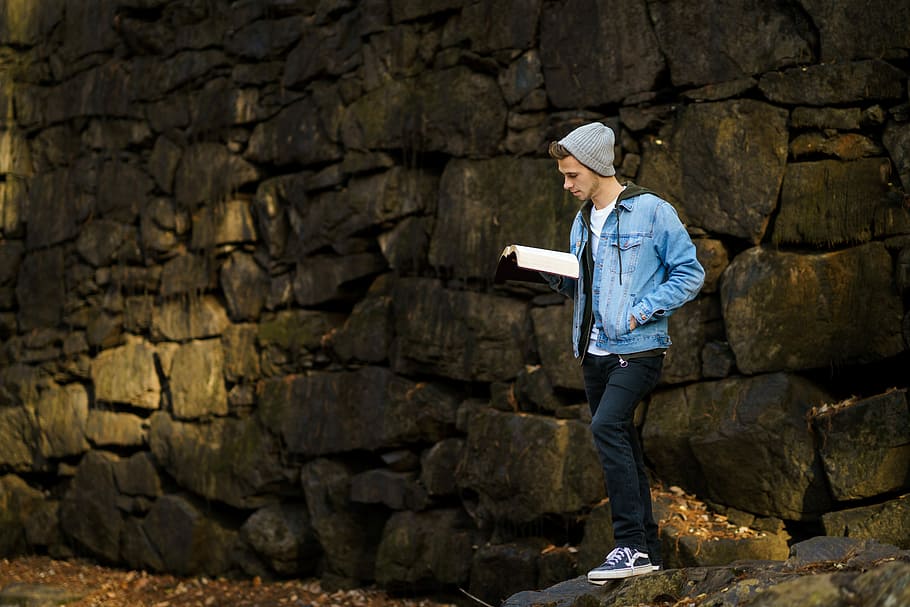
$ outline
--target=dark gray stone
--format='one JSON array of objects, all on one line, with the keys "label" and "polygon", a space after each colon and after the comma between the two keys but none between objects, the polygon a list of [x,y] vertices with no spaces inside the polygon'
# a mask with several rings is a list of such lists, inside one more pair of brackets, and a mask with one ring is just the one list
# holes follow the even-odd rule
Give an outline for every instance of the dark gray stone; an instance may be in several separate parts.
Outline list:
[{"label": "dark gray stone", "polygon": [[502,380],[514,377],[523,368],[527,317],[526,309],[507,298],[473,292],[448,290],[438,281],[426,279],[402,279],[397,282],[393,295],[396,340],[392,360],[393,369],[400,373],[425,373],[462,380]]},{"label": "dark gray stone", "polygon": [[882,60],[869,60],[850,63],[833,63],[791,68],[780,72],[768,72],[760,78],[759,87],[766,97],[773,102],[783,104],[822,106],[830,104],[843,104],[884,100],[892,101],[903,98],[906,93],[902,82],[906,77],[903,71]]},{"label": "dark gray stone", "polygon": [[177,202],[185,208],[194,209],[205,202],[207,212],[212,212],[217,203],[225,201],[239,188],[259,178],[259,170],[242,158],[234,154],[225,145],[205,142],[192,145],[185,150],[178,165],[175,177],[175,193]]},{"label": "dark gray stone", "polygon": [[392,328],[392,299],[387,292],[370,295],[358,302],[343,325],[332,337],[332,350],[345,361],[358,361],[370,364],[377,364],[388,360],[393,337]]},{"label": "dark gray stone", "polygon": [[[814,60],[815,37],[808,23],[793,13],[781,10],[777,5],[766,3],[743,3],[730,0],[719,2],[703,0],[694,3],[683,0],[665,1],[649,0],[647,4],[660,47],[669,65],[672,82],[677,86],[698,85],[734,80],[796,64],[803,64]],[[692,19],[693,13],[703,15],[703,19]],[[693,54],[692,48],[700,49]]]},{"label": "dark gray stone", "polygon": [[270,120],[261,123],[254,128],[245,156],[254,162],[280,165],[297,164],[309,164],[336,161],[342,158],[342,148],[336,143],[339,106],[329,101],[320,104],[318,99],[307,97],[287,107]]},{"label": "dark gray stone", "polygon": [[53,247],[26,254],[21,263],[15,292],[19,308],[18,321],[20,331],[28,331],[33,329],[57,326],[62,319],[64,301],[60,294],[64,292],[64,254],[61,247]]},{"label": "dark gray stone", "polygon": [[427,491],[418,483],[417,474],[410,472],[399,472],[383,469],[373,469],[354,475],[351,479],[351,501],[355,503],[368,504],[381,504],[392,510],[400,511],[405,510],[417,512],[425,509],[429,502]]},{"label": "dark gray stone", "polygon": [[461,14],[461,24],[465,34],[471,41],[471,50],[480,53],[489,53],[502,49],[527,49],[535,42],[538,20],[541,14],[542,0],[511,0],[494,4],[478,0],[465,2]]},{"label": "dark gray stone", "polygon": [[701,297],[676,310],[669,319],[669,333],[673,342],[666,355],[661,376],[661,383],[673,384],[702,379],[702,363],[701,354],[705,345],[709,340],[721,337],[723,332],[719,303],[715,297]]},{"label": "dark gray stone", "polygon": [[792,244],[803,243],[827,247],[866,242],[872,238],[873,224],[876,210],[883,205],[888,186],[886,178],[890,169],[889,160],[880,158],[870,158],[851,162],[829,161],[788,163],[781,189],[780,211],[774,225],[773,242]]},{"label": "dark gray stone", "polygon": [[[454,160],[448,163],[441,179],[437,219],[429,253],[430,264],[442,271],[460,278],[478,278],[491,280],[501,251],[508,244],[521,244],[551,249],[567,250],[570,227],[578,207],[576,200],[561,190],[562,180],[553,161],[500,157],[489,160]],[[505,174],[522,184],[522,196],[502,196],[499,186]]]},{"label": "dark gray stone", "polygon": [[451,585],[465,585],[468,580],[476,532],[472,531],[472,524],[463,511],[455,509],[431,510],[423,513],[401,512],[393,514],[386,523],[376,557],[376,581],[392,591],[401,590],[428,592],[441,589]]},{"label": "dark gray stone", "polygon": [[[558,10],[543,10],[540,22],[540,54],[548,97],[556,108],[586,108],[617,102],[631,95],[651,90],[659,75],[666,67],[648,13],[645,0],[599,2],[592,0],[570,0]],[[611,86],[591,86],[603,78],[603,74],[610,74]],[[591,43],[596,40],[610,40],[609,44],[599,45],[595,53],[591,53]]]},{"label": "dark gray stone", "polygon": [[538,587],[538,562],[541,554],[548,544],[542,538],[527,538],[503,544],[486,544],[475,551],[472,561],[469,590],[471,594],[490,604],[500,604],[511,595],[523,589]]},{"label": "dark gray stone", "polygon": [[[456,156],[490,155],[496,152],[505,124],[507,110],[499,86],[493,78],[459,66],[452,68],[423,73],[416,78],[403,81],[392,81],[358,99],[346,108],[342,125],[343,141],[347,147],[357,149],[368,148],[389,149],[400,148],[417,152],[437,151]],[[477,104],[476,99],[484,99],[484,104]],[[453,113],[453,107],[464,108]]]},{"label": "dark gray stone", "polygon": [[821,518],[825,536],[841,536],[858,540],[877,541],[896,546],[904,550],[910,550],[910,499],[906,495],[878,504],[857,507],[825,513]]},{"label": "dark gray stone", "polygon": [[809,15],[814,25],[819,31],[820,59],[825,62],[840,62],[863,58],[877,58],[886,56],[905,57],[904,51],[910,44],[910,33],[904,28],[892,26],[910,21],[910,7],[902,3],[893,3],[886,0],[871,0],[862,5],[835,5],[825,0],[800,0],[800,4]]},{"label": "dark gray stone", "polygon": [[352,509],[349,504],[349,497],[351,472],[342,464],[325,459],[315,459],[304,465],[301,471],[301,480],[310,520],[323,551],[321,570],[323,574],[339,578],[339,582],[360,583],[364,580],[374,579],[377,549],[385,521],[376,511],[366,513]]},{"label": "dark gray stone", "polygon": [[[892,286],[891,258],[882,243],[870,243],[842,251],[813,255],[779,252],[763,247],[749,249],[735,258],[725,274],[721,289],[721,301],[727,336],[741,372],[749,374],[781,370],[792,370],[823,367],[836,362],[870,362],[895,355],[905,348],[898,329],[902,321],[902,305]],[[873,324],[856,324],[855,318],[875,318]]]},{"label": "dark gray stone", "polygon": [[[775,207],[787,157],[787,112],[767,104],[750,100],[731,101],[690,105],[682,111],[670,136],[646,143],[639,182],[653,189],[675,205],[684,221],[714,233],[731,235],[755,243],[760,242]],[[749,140],[750,154],[742,154],[743,140]]]},{"label": "dark gray stone", "polygon": [[308,258],[297,265],[293,283],[294,297],[298,304],[305,307],[336,301],[346,302],[355,301],[362,295],[363,283],[387,269],[384,257],[374,253],[360,253],[351,255],[335,256],[322,255]]},{"label": "dark gray stone", "polygon": [[112,463],[112,468],[117,488],[121,494],[131,496],[142,496],[152,498],[156,498],[162,495],[164,480],[159,472],[151,452],[139,452],[127,458]]},{"label": "dark gray stone", "polygon": [[256,511],[245,521],[240,530],[240,536],[262,557],[267,561],[272,570],[283,576],[307,575],[313,573],[319,555],[321,551],[310,523],[308,511],[305,506],[293,504],[275,504],[266,506]]},{"label": "dark gray stone", "polygon": [[252,255],[235,251],[222,265],[220,271],[220,283],[224,293],[229,317],[235,322],[257,320],[264,306],[269,284],[268,274],[255,260]]},{"label": "dark gray stone", "polygon": [[885,130],[883,137],[883,142],[889,153],[898,177],[905,190],[910,189],[910,123],[901,124],[894,122],[889,122]]},{"label": "dark gray stone", "polygon": [[464,446],[464,438],[448,438],[436,443],[421,456],[421,468],[420,481],[431,497],[453,495],[457,494],[456,471]]},{"label": "dark gray stone", "polygon": [[[604,497],[604,486],[601,468],[587,426],[576,420],[556,420],[548,416],[532,415],[516,415],[488,409],[470,417],[467,430],[467,437],[456,478],[459,487],[476,492],[479,501],[475,514],[480,520],[497,520],[518,523],[530,522],[548,513],[568,513],[583,510]],[[554,486],[562,487],[559,492],[551,491]]]},{"label": "dark gray stone", "polygon": [[801,377],[777,373],[749,378],[697,383],[673,390],[657,392],[651,397],[643,430],[645,452],[661,478],[714,501],[752,513],[792,520],[815,520],[832,505],[821,463],[816,453],[812,434],[806,424],[806,416],[811,408],[832,400],[825,391]]},{"label": "dark gray stone", "polygon": [[174,420],[166,413],[158,412],[151,417],[149,436],[150,449],[158,464],[180,485],[207,499],[219,501],[237,508],[256,508],[272,500],[266,493],[282,486],[286,479],[279,457],[280,453],[274,438],[259,425],[255,418],[233,419],[216,418],[205,424],[186,423]]},{"label": "dark gray stone", "polygon": [[222,526],[212,518],[206,517],[203,511],[188,499],[178,495],[165,495],[155,501],[142,523],[143,530],[160,557],[164,570],[181,575],[217,575],[225,573],[230,566],[230,549],[238,533]]},{"label": "dark gray stone", "polygon": [[895,390],[884,394],[863,399],[851,399],[816,409],[810,418],[814,431],[819,435],[819,450],[834,498],[839,501],[865,499],[910,489],[910,443],[906,440],[910,433],[910,413],[905,390]]},{"label": "dark gray stone", "polygon": [[90,554],[107,562],[114,563],[118,562],[120,555],[120,541],[124,523],[123,517],[116,505],[119,495],[113,475],[113,464],[120,459],[115,456],[92,450],[82,460],[60,507],[61,527],[64,535]]},{"label": "dark gray stone", "polygon": [[41,491],[31,487],[23,480],[17,476],[10,474],[0,476],[0,553],[7,555],[24,554],[28,552],[28,538],[26,533],[29,519],[39,511],[44,500],[44,496]]},{"label": "dark gray stone", "polygon": [[537,349],[543,369],[553,386],[578,390],[584,390],[580,361],[574,357],[572,340],[573,302],[568,300],[562,304],[532,308],[530,312]]},{"label": "dark gray stone", "polygon": [[350,12],[329,22],[315,26],[310,22],[298,21],[298,32],[302,33],[300,44],[288,53],[282,83],[289,88],[301,88],[316,77],[338,76],[356,69],[362,61],[362,47],[357,32],[359,25],[356,12]]},{"label": "dark gray stone", "polygon": [[72,239],[79,233],[79,224],[90,212],[90,205],[82,194],[79,184],[71,171],[61,169],[48,173],[44,173],[36,176],[29,181],[27,211],[23,213],[25,221],[28,225],[41,227],[28,230],[26,244],[29,249],[41,248]]},{"label": "dark gray stone", "polygon": [[183,253],[172,258],[162,265],[161,274],[161,283],[160,294],[166,297],[183,294],[195,294],[203,292],[216,286],[215,273],[212,268],[213,262],[212,257],[203,254]]}]

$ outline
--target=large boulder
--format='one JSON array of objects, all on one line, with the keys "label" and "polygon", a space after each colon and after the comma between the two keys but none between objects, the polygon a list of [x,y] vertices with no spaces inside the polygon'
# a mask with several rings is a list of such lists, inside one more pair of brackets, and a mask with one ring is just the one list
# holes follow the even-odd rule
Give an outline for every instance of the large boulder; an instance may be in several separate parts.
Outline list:
[{"label": "large boulder", "polygon": [[141,447],[147,444],[147,431],[145,420],[137,415],[130,413],[96,409],[91,409],[88,414],[84,429],[85,437],[93,446],[118,448],[129,447]]},{"label": "large boulder", "polygon": [[277,573],[288,576],[312,574],[320,549],[309,520],[309,515],[305,506],[287,503],[267,505],[253,513],[243,524],[240,530],[240,535],[268,564]]},{"label": "large boulder", "polygon": [[[549,249],[568,250],[569,231],[578,207],[577,201],[562,190],[562,179],[553,161],[504,157],[485,160],[453,160],[447,164],[441,179],[436,227],[430,244],[429,259],[431,265],[449,274],[462,278],[492,279],[500,253],[506,245],[515,243]],[[498,185],[506,174],[520,186],[514,195],[502,196]]]},{"label": "large boulder", "polygon": [[839,501],[859,500],[910,490],[910,408],[907,403],[907,390],[893,390],[884,394],[862,399],[852,399],[819,407],[809,418],[819,438],[819,451],[834,498]]},{"label": "large boulder", "polygon": [[[693,3],[685,0],[663,1],[648,0],[647,4],[660,47],[669,65],[671,78],[675,86],[700,85],[728,81],[812,60],[814,37],[809,25],[793,13],[782,11],[775,5],[762,3],[743,3],[730,0],[719,2],[711,0],[699,0]],[[693,19],[692,14],[699,14],[703,18]]]},{"label": "large boulder", "polygon": [[151,331],[153,338],[180,342],[185,340],[219,336],[226,328],[231,323],[224,307],[217,298],[211,295],[190,295],[168,299],[153,307],[151,322]]},{"label": "large boulder", "polygon": [[643,430],[644,449],[660,478],[717,502],[756,514],[792,520],[812,520],[824,513],[832,503],[821,463],[816,453],[813,436],[806,423],[806,416],[813,408],[831,400],[830,396],[816,385],[800,377],[778,373],[747,378],[698,383],[657,393],[651,397]]},{"label": "large boulder", "polygon": [[324,582],[344,584],[361,583],[365,580],[374,579],[377,548],[386,519],[380,510],[365,511],[352,508],[349,500],[351,472],[344,464],[326,459],[315,459],[304,465],[301,471],[301,481],[311,524],[323,551],[321,563],[322,578]]},{"label": "large boulder", "polygon": [[370,280],[387,269],[385,259],[382,255],[372,252],[365,252],[342,256],[328,255],[313,256],[300,262],[297,266],[292,285],[295,301],[301,306],[308,307],[335,302],[350,303],[362,297],[363,284],[369,284]]},{"label": "large boulder", "polygon": [[244,200],[231,199],[224,201],[219,200],[215,203],[209,203],[192,216],[192,233],[191,248],[196,249],[210,250],[221,245],[251,243],[258,241],[258,237],[250,203]]},{"label": "large boulder", "polygon": [[28,553],[28,546],[27,527],[32,516],[40,512],[40,505],[45,501],[42,492],[30,486],[18,476],[8,474],[0,477],[0,554],[5,556]]},{"label": "large boulder", "polygon": [[186,209],[195,209],[199,205],[206,205],[205,209],[212,209],[216,203],[225,201],[240,187],[256,180],[259,176],[258,169],[242,158],[232,153],[226,146],[217,143],[203,142],[192,145],[184,151],[177,168],[175,176],[175,193],[177,201]]},{"label": "large boulder", "polygon": [[15,290],[16,300],[18,304],[18,330],[25,332],[30,330],[57,326],[62,319],[64,299],[61,295],[65,291],[64,286],[65,267],[62,247],[52,247],[31,252],[25,255],[20,265],[18,278]]},{"label": "large boulder", "polygon": [[892,26],[897,23],[907,23],[910,19],[910,7],[903,3],[893,3],[888,0],[869,0],[861,5],[836,5],[824,0],[800,0],[800,4],[818,30],[820,53],[819,59],[827,63],[840,62],[863,58],[877,58],[901,53],[900,49],[910,47],[910,32],[905,28]]},{"label": "large boulder", "polygon": [[[669,135],[645,144],[639,180],[675,204],[685,222],[719,234],[725,234],[758,243],[762,238],[774,209],[784,172],[788,149],[787,114],[785,110],[752,99],[690,105],[681,110]],[[749,141],[750,154],[742,154],[742,143],[745,139]]]},{"label": "large boulder", "polygon": [[393,349],[393,370],[403,374],[426,373],[462,380],[492,381],[512,378],[522,369],[528,333],[526,305],[510,298],[471,292],[446,289],[439,280],[407,278],[397,282],[393,294],[396,342]]},{"label": "large boulder", "polygon": [[759,88],[770,101],[783,104],[823,106],[831,104],[868,103],[877,100],[897,101],[906,95],[902,81],[907,77],[901,70],[882,60],[850,62],[841,62],[789,68],[781,72],[769,72],[763,75],[759,82]]},{"label": "large boulder", "polygon": [[429,383],[418,384],[395,376],[386,369],[379,367],[365,367],[357,371],[336,373],[316,373],[300,376],[288,376],[262,382],[258,385],[259,403],[258,415],[266,427],[280,437],[289,452],[310,457],[361,450],[371,451],[415,442],[441,440],[454,427],[457,402],[455,396]]},{"label": "large boulder", "polygon": [[236,419],[217,418],[205,424],[177,422],[168,413],[158,412],[150,420],[149,440],[152,453],[160,466],[181,486],[206,499],[219,501],[237,508],[259,507],[271,501],[268,492],[284,485],[287,477],[280,460],[280,450],[274,438],[259,425],[255,417]]},{"label": "large boulder", "polygon": [[343,314],[312,310],[290,309],[264,314],[257,326],[256,343],[260,349],[260,367],[264,376],[275,376],[298,372],[302,368],[312,367],[316,356],[320,353],[329,336],[339,327],[344,320]]},{"label": "large boulder", "polygon": [[406,511],[393,514],[386,523],[376,557],[376,580],[383,588],[426,592],[454,585],[464,585],[468,580],[474,544],[477,540],[471,521],[463,511],[456,509],[444,509],[419,513]]},{"label": "large boulder", "polygon": [[905,550],[910,550],[910,497],[904,495],[881,503],[828,512],[822,516],[821,522],[826,536],[843,536],[853,538],[872,540],[900,547]]},{"label": "large boulder", "polygon": [[537,349],[544,372],[553,386],[578,390],[584,390],[580,361],[575,358],[572,341],[573,302],[568,300],[556,305],[533,307],[530,312]]},{"label": "large boulder", "polygon": [[82,455],[91,448],[86,438],[86,428],[89,411],[89,395],[81,384],[75,383],[62,386],[54,385],[43,391],[34,406],[36,436],[37,440],[37,454],[42,458],[50,460]]},{"label": "large boulder", "polygon": [[24,407],[5,407],[0,407],[0,465],[15,471],[26,471],[31,469],[34,463],[35,436],[34,423],[34,413]]},{"label": "large boulder", "polygon": [[92,361],[91,374],[95,399],[100,402],[125,404],[144,409],[158,409],[161,398],[161,386],[156,367],[156,350],[152,345],[142,341],[134,341],[123,346],[104,350]]},{"label": "large boulder", "polygon": [[774,226],[773,239],[775,243],[806,244],[828,247],[870,241],[873,233],[873,222],[878,208],[882,207],[888,187],[889,159],[869,158],[850,162],[831,160],[811,162],[788,163],[782,184],[780,210]]},{"label": "large boulder", "polygon": [[[83,198],[81,185],[74,171],[66,169],[59,169],[55,171],[41,172],[28,181],[26,206],[21,211],[22,218],[28,225],[41,226],[40,230],[29,230],[25,242],[29,249],[37,249],[75,238],[79,233],[79,223],[89,212],[91,204]],[[14,191],[8,191],[10,202],[15,201]]]},{"label": "large boulder", "polygon": [[[782,252],[763,247],[749,249],[736,257],[725,272],[721,287],[721,301],[727,336],[739,370],[746,374],[823,367],[833,363],[870,362],[895,355],[904,350],[900,329],[903,316],[903,305],[892,285],[892,260],[884,244],[874,242],[846,250],[816,255]],[[870,323],[857,322],[857,319],[876,319]]]},{"label": "large boulder", "polygon": [[330,246],[337,246],[341,242],[358,234],[396,222],[408,216],[423,215],[435,210],[438,196],[439,177],[425,171],[399,167],[363,177],[353,177],[344,190],[327,192],[310,197],[305,205],[292,198],[295,187],[295,177],[274,179],[261,186],[259,196],[262,206],[270,199],[285,206],[296,236],[295,249],[307,253]]},{"label": "large boulder", "polygon": [[119,494],[114,477],[113,466],[120,459],[113,455],[97,451],[91,451],[81,461],[61,504],[60,511],[61,528],[65,535],[77,546],[93,556],[109,563],[119,562],[121,537],[124,527],[124,517],[118,507]]},{"label": "large boulder", "polygon": [[[457,156],[491,155],[496,152],[506,124],[506,106],[496,79],[461,66],[451,68],[426,72],[416,78],[391,81],[357,99],[346,108],[342,126],[343,140],[347,148],[360,149],[370,148],[389,149],[400,148],[422,152],[435,151]],[[485,103],[477,104],[477,99],[483,99]]]},{"label": "large boulder", "polygon": [[[548,97],[553,105],[559,108],[577,108],[598,106],[618,102],[634,94],[651,90],[666,65],[652,26],[645,0],[621,1],[571,0],[556,10],[542,11],[540,22],[540,54]],[[592,41],[610,40],[610,44],[598,45],[597,52],[591,53]],[[606,74],[610,74],[610,86],[591,86],[596,82],[601,82]]]},{"label": "large boulder", "polygon": [[[237,532],[222,526],[215,518],[207,516],[203,506],[195,504],[188,498],[178,495],[165,495],[156,500],[141,523],[142,531],[160,557],[161,570],[186,576],[204,574],[212,576],[226,572],[231,564],[231,549],[236,540]],[[157,563],[145,563],[146,568]]]},{"label": "large boulder", "polygon": [[604,497],[604,481],[601,467],[587,425],[577,420],[558,420],[547,416],[506,413],[487,408],[471,416],[467,426],[467,437],[456,476],[458,486],[477,495],[478,503],[475,516],[481,519],[526,523],[536,520],[549,513],[563,514],[581,511]]},{"label": "large boulder", "polygon": [[270,120],[258,124],[254,130],[247,148],[246,157],[255,162],[280,165],[295,164],[306,164],[334,161],[342,158],[342,148],[336,143],[337,133],[338,115],[340,104],[337,100],[327,101],[307,97],[288,106]]},{"label": "large boulder", "polygon": [[228,413],[227,393],[224,376],[224,355],[220,339],[194,341],[180,346],[174,354],[171,365],[169,383],[171,400],[174,417],[180,419],[192,419],[214,415],[224,415]]}]

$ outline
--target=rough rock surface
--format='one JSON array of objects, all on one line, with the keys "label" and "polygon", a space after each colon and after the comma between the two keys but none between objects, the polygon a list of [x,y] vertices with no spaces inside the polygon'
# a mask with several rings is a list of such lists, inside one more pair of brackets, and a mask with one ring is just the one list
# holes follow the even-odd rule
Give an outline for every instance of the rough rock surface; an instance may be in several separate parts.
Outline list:
[{"label": "rough rock surface", "polygon": [[[762,3],[655,0],[368,1],[6,0],[0,14],[0,556],[29,552],[94,558],[120,566],[207,576],[318,576],[332,589],[378,583],[395,591],[448,592],[462,587],[487,602],[574,578],[612,547],[609,505],[586,423],[591,419],[577,362],[570,351],[571,304],[541,284],[491,281],[498,254],[509,243],[564,249],[577,206],[545,150],[575,126],[598,119],[614,128],[616,173],[664,195],[686,223],[708,276],[699,297],[669,318],[673,341],[658,388],[635,415],[655,479],[665,561],[680,569],[657,576],[667,596],[682,600],[689,580],[735,586],[734,598],[754,600],[732,560],[781,560],[810,531],[907,546],[907,373],[910,339],[910,261],[908,40],[906,4],[877,0],[836,7],[820,0]],[[831,601],[889,591],[894,569],[844,570],[811,581]],[[634,603],[655,598],[631,584],[616,591]]]}]

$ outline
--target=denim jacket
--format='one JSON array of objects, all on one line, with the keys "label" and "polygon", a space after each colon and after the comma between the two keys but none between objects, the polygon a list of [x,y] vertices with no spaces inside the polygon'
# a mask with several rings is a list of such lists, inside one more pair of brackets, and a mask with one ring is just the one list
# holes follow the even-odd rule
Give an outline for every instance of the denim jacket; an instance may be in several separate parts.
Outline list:
[{"label": "denim jacket", "polygon": [[[570,250],[579,260],[581,271],[578,279],[548,275],[548,281],[554,289],[574,299],[573,342],[575,356],[581,359],[587,350],[593,322],[597,320],[602,328],[598,333],[597,345],[614,354],[628,354],[669,347],[671,343],[668,333],[668,315],[696,296],[704,281],[704,270],[697,260],[695,247],[672,205],[647,190],[629,183],[618,199],[615,210],[607,217],[600,239],[600,251],[596,265],[589,245],[591,201],[585,202],[576,216],[571,231]],[[630,331],[630,319],[634,315],[638,326]]]}]

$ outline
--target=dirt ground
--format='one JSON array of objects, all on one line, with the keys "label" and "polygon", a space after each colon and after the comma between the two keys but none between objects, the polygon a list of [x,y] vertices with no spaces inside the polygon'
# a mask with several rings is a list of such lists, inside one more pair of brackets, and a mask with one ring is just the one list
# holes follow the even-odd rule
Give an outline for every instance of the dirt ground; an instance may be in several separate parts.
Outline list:
[{"label": "dirt ground", "polygon": [[[43,556],[0,559],[0,593],[14,584],[26,592],[32,591],[31,585],[46,592],[58,592],[57,600],[48,604],[64,604],[68,607],[395,607],[455,607],[455,603],[441,602],[427,598],[406,598],[391,596],[377,588],[371,588],[332,592],[323,590],[318,580],[263,581],[256,578],[249,580],[235,580],[201,577],[181,577],[103,567],[86,560],[56,560]],[[678,533],[694,535],[706,541],[719,537],[740,538],[753,537],[759,533],[745,526],[733,524],[727,517],[711,512],[702,502],[675,487],[667,489],[658,487],[651,494],[665,507],[665,516],[660,525],[674,527]],[[478,605],[464,597],[459,597],[458,604]]]},{"label": "dirt ground", "polygon": [[39,586],[44,593],[59,592],[57,600],[69,607],[361,607],[449,607],[445,604],[423,599],[407,599],[392,597],[377,589],[361,589],[345,591],[325,592],[316,580],[295,580],[264,582],[256,578],[249,580],[234,580],[200,577],[187,578],[107,568],[81,560],[64,561],[42,556],[0,559],[0,590],[15,584],[14,590],[32,591],[31,585]]}]

